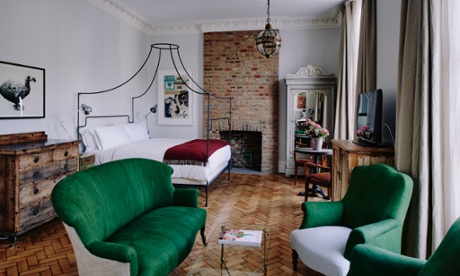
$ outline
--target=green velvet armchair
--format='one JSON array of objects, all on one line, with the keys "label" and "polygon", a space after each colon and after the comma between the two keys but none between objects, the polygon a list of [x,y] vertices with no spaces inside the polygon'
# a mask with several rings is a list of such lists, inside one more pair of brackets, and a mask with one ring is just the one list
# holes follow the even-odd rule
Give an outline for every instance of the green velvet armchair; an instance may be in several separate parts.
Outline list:
[{"label": "green velvet armchair", "polygon": [[298,256],[308,267],[327,275],[346,275],[349,268],[349,258],[354,247],[358,244],[370,244],[400,254],[403,225],[412,194],[413,182],[411,178],[390,166],[382,164],[375,164],[368,166],[359,166],[354,169],[351,174],[348,191],[342,200],[330,202],[304,202],[301,207],[304,213],[304,218],[298,230],[294,230],[291,234],[291,244],[294,270],[296,269]]},{"label": "green velvet armchair", "polygon": [[432,255],[428,260],[421,260],[394,253],[383,249],[368,245],[357,245],[352,252],[349,273],[350,276],[368,275],[379,276],[390,275],[394,276],[429,275],[460,275],[460,264],[459,260],[460,252],[460,217],[453,224],[449,230],[441,243]]}]

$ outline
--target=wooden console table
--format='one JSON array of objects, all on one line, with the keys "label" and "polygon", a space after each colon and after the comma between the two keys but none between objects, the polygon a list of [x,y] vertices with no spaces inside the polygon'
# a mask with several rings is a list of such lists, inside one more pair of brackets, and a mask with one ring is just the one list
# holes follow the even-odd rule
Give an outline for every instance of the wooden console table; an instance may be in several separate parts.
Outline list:
[{"label": "wooden console table", "polygon": [[332,140],[333,149],[332,168],[332,195],[331,199],[334,201],[341,200],[347,191],[348,189],[349,178],[354,167],[364,165],[368,165],[380,163],[386,164],[394,166],[394,148],[386,147],[365,147],[354,143],[350,140]]}]

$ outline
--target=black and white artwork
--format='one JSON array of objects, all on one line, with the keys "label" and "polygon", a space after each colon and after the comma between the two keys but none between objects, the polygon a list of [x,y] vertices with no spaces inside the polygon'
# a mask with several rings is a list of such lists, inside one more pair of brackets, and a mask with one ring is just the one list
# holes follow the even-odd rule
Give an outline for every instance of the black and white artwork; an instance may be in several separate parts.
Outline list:
[{"label": "black and white artwork", "polygon": [[36,67],[0,61],[0,119],[36,118],[45,118],[45,69]]}]

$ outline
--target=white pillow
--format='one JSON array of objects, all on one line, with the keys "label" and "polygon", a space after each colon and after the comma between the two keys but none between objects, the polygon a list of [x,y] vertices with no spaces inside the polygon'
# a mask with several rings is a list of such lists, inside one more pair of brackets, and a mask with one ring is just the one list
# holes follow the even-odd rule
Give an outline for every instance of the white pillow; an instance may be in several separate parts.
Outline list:
[{"label": "white pillow", "polygon": [[126,131],[132,142],[144,140],[148,140],[149,139],[149,135],[147,127],[146,121],[141,121],[143,122],[136,123],[132,123],[123,125]]},{"label": "white pillow", "polygon": [[115,147],[121,146],[126,144],[131,143],[131,140],[123,125],[116,125],[112,126],[108,126],[95,128],[94,131],[100,144],[98,145],[100,150],[104,150]]},{"label": "white pillow", "polygon": [[97,138],[93,130],[91,129],[81,129],[80,132],[82,139],[82,141],[85,147],[85,152],[93,151],[94,150],[98,149],[97,140]]}]

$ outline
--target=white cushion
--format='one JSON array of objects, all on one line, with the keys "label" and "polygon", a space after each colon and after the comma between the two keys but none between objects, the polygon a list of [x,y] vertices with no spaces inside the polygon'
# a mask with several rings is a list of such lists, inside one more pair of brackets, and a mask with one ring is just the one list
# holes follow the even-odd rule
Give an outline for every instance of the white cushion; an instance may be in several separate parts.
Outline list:
[{"label": "white cushion", "polygon": [[332,226],[325,226],[319,227],[295,230],[291,232],[290,241],[291,246],[298,254],[301,261],[306,265],[312,269],[326,275],[347,275],[349,268],[349,262],[344,256],[345,247],[350,233],[352,229],[346,227]]},{"label": "white cushion", "polygon": [[136,123],[132,123],[123,125],[126,131],[132,142],[140,141],[143,140],[147,140],[149,139],[149,135],[147,127],[146,121],[141,121],[143,122]]},{"label": "white cushion", "polygon": [[82,141],[85,147],[85,152],[93,151],[97,149],[98,149],[97,144],[97,138],[93,130],[91,129],[81,129],[80,132],[82,139]]},{"label": "white cushion", "polygon": [[131,143],[131,140],[123,125],[116,125],[112,126],[109,126],[94,128],[95,133],[99,142],[98,146],[100,150],[104,150],[115,147],[121,146],[126,144]]}]

